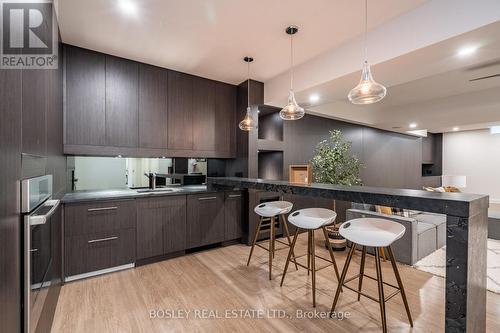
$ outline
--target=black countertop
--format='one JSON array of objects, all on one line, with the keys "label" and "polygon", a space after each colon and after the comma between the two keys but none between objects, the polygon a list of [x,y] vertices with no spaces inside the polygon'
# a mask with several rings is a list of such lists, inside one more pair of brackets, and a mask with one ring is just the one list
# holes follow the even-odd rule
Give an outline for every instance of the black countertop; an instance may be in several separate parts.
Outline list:
[{"label": "black countertop", "polygon": [[123,189],[95,190],[85,190],[70,192],[66,193],[61,200],[64,203],[69,203],[90,202],[104,200],[127,199],[144,198],[151,197],[164,196],[181,195],[216,192],[216,190],[207,190],[207,186],[203,185],[192,185],[188,186],[178,186],[166,187],[174,190],[171,192],[162,192],[158,190],[154,192],[139,193],[137,190],[125,188]]},{"label": "black countertop", "polygon": [[233,187],[262,190],[283,193],[288,193],[307,196],[314,196],[354,202],[388,206],[438,213],[462,217],[473,216],[489,206],[489,197],[485,195],[462,193],[445,193],[431,192],[420,190],[387,188],[363,186],[345,186],[326,184],[316,184],[306,185],[296,184],[285,181],[278,181],[248,178],[226,177],[208,177],[207,182],[208,188],[213,190],[228,187]]}]

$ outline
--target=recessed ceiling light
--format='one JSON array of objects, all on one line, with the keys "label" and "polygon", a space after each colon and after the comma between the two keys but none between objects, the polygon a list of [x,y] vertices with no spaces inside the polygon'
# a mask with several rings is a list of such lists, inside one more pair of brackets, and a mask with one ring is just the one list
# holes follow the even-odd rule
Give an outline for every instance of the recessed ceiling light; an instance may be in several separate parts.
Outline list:
[{"label": "recessed ceiling light", "polygon": [[314,95],[310,95],[309,100],[311,103],[315,103],[319,101],[320,98],[318,94],[312,94]]},{"label": "recessed ceiling light", "polygon": [[418,124],[416,123],[410,123],[409,126],[411,128],[417,128]]},{"label": "recessed ceiling light", "polygon": [[473,54],[477,51],[478,47],[476,46],[467,46],[458,50],[457,55],[461,57],[464,57],[469,56]]},{"label": "recessed ceiling light", "polygon": [[134,1],[130,0],[118,0],[118,5],[122,12],[127,15],[131,16],[136,14],[137,10],[137,5]]},{"label": "recessed ceiling light", "polygon": [[459,131],[459,127],[453,127],[453,129],[451,130],[455,131]]}]

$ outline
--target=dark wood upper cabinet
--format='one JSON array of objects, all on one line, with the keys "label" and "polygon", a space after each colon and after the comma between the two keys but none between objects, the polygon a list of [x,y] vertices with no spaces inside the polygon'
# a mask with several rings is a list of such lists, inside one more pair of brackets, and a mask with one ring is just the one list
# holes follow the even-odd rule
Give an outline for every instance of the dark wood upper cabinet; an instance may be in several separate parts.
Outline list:
[{"label": "dark wood upper cabinet", "polygon": [[22,152],[40,156],[46,156],[46,119],[48,104],[50,98],[48,97],[50,90],[50,80],[49,71],[45,70],[23,70],[22,75]]},{"label": "dark wood upper cabinet", "polygon": [[168,75],[168,149],[175,150],[193,150],[193,76],[175,71],[170,71]]},{"label": "dark wood upper cabinet", "polygon": [[146,148],[167,148],[168,140],[168,116],[167,112],[168,90],[168,70],[140,63],[139,68],[139,147]]},{"label": "dark wood upper cabinet", "polygon": [[225,235],[224,206],[224,193],[221,192],[217,193],[210,193],[187,196],[187,217],[186,242],[187,248],[193,248],[216,243],[224,241]]},{"label": "dark wood upper cabinet", "polygon": [[219,124],[216,123],[216,101],[216,85],[214,81],[198,77],[193,77],[193,150],[200,151],[215,151],[215,145],[216,127],[221,131],[225,132],[224,128]]},{"label": "dark wood upper cabinet", "polygon": [[[237,126],[236,106],[237,100],[237,87],[232,85],[133,61],[72,46],[64,45],[65,71],[65,145],[64,149],[67,154],[85,155],[102,155],[151,156],[228,158],[235,157]],[[32,123],[34,132],[42,131],[36,127],[44,123],[37,112],[41,104],[35,98],[25,106],[34,106],[26,112],[26,121],[33,119]],[[29,152],[40,153],[46,146],[33,135],[23,142],[30,147]],[[42,86],[43,77],[28,81],[27,85]]]},{"label": "dark wood upper cabinet", "polygon": [[105,75],[105,55],[88,50],[66,45],[64,49],[66,76],[65,80],[66,84],[65,123],[65,144],[72,145],[106,145],[106,139],[105,84],[106,80]]},{"label": "dark wood upper cabinet", "polygon": [[138,63],[124,59],[110,56],[106,56],[106,145],[120,147],[138,147]]},{"label": "dark wood upper cabinet", "polygon": [[215,112],[215,123],[218,129],[220,128],[224,130],[215,130],[215,144],[214,151],[222,153],[233,153],[235,150],[236,135],[237,127],[236,115],[237,87],[235,86],[223,83],[217,82],[216,85]]}]

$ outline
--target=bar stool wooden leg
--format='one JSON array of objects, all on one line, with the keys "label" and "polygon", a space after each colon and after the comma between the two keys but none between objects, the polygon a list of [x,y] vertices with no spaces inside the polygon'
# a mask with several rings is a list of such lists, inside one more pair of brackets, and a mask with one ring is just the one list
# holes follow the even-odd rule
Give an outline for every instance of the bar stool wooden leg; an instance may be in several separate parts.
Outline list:
[{"label": "bar stool wooden leg", "polygon": [[337,303],[339,298],[340,293],[347,274],[348,268],[356,248],[356,244],[352,243],[352,245],[347,257],[338,285],[335,296],[332,306],[330,314],[330,317],[332,317]]},{"label": "bar stool wooden leg", "polygon": [[360,266],[360,274],[358,284],[358,293],[357,300],[360,301],[360,297],[361,295],[360,293],[362,289],[362,284],[364,273],[364,269],[366,256],[367,250],[366,246],[363,246],[362,249],[362,256]]},{"label": "bar stool wooden leg", "polygon": [[385,298],[383,288],[383,281],[381,267],[381,261],[380,257],[379,248],[375,248],[376,266],[377,278],[378,290],[379,298],[379,302],[381,314],[383,333],[387,332],[386,314],[385,307]]},{"label": "bar stool wooden leg", "polygon": [[256,229],[255,235],[253,241],[249,256],[247,263],[247,267],[249,265],[254,249],[256,243],[259,235],[263,219],[264,218],[260,217],[258,225]]},{"label": "bar stool wooden leg", "polygon": [[[281,217],[282,222],[285,233],[288,241],[289,247],[291,247],[291,237],[290,237],[288,225],[286,219],[284,215],[280,215]],[[298,270],[298,266],[295,259],[295,255],[296,254],[292,253],[293,259],[294,257],[294,262],[296,269],[297,270]]]},{"label": "bar stool wooden leg", "polygon": [[384,262],[385,261],[388,259],[386,257],[384,248],[379,248],[381,257],[382,257]]},{"label": "bar stool wooden leg", "polygon": [[271,217],[270,233],[269,246],[269,280],[272,280],[272,262],[274,254],[274,231],[275,217]]},{"label": "bar stool wooden leg", "polygon": [[410,311],[406,295],[402,281],[398,270],[395,257],[391,247],[390,245],[388,248],[387,246],[388,254],[389,254],[392,266],[400,291],[405,307],[410,325],[412,328],[413,326],[413,322]]},{"label": "bar stool wooden leg", "polygon": [[315,255],[315,237],[314,230],[310,230],[311,236],[311,258],[312,286],[313,306],[314,307],[316,307],[316,276]]},{"label": "bar stool wooden leg", "polygon": [[310,241],[311,235],[309,230],[308,232],[308,236],[307,253],[307,273],[308,277],[310,273],[310,266],[311,252]]},{"label": "bar stool wooden leg", "polygon": [[[294,249],[298,236],[300,229],[298,228],[296,228],[296,232],[295,232],[293,240],[291,245],[289,251],[286,262],[280,285],[281,286],[283,285],[286,273],[287,273],[288,268]],[[295,257],[294,256],[294,261],[296,261]]]},{"label": "bar stool wooden leg", "polygon": [[323,232],[329,253],[332,261],[337,279],[338,282],[340,279],[340,275],[338,269],[338,268],[333,252],[326,228],[327,227],[322,227]]}]

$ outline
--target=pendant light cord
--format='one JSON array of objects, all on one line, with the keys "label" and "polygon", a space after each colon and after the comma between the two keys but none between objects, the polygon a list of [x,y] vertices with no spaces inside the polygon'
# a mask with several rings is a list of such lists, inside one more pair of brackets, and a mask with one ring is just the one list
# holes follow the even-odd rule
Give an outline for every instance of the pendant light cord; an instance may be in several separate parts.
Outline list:
[{"label": "pendant light cord", "polygon": [[365,0],[365,16],[364,39],[364,62],[367,62],[367,31],[368,13],[368,0]]},{"label": "pendant light cord", "polygon": [[293,90],[293,68],[294,64],[293,53],[293,34],[291,34],[290,37],[290,51],[291,55],[290,60],[291,58],[290,69],[290,90]]},{"label": "pendant light cord", "polygon": [[247,76],[248,80],[247,87],[247,107],[250,107],[250,61],[248,61],[247,64]]}]

